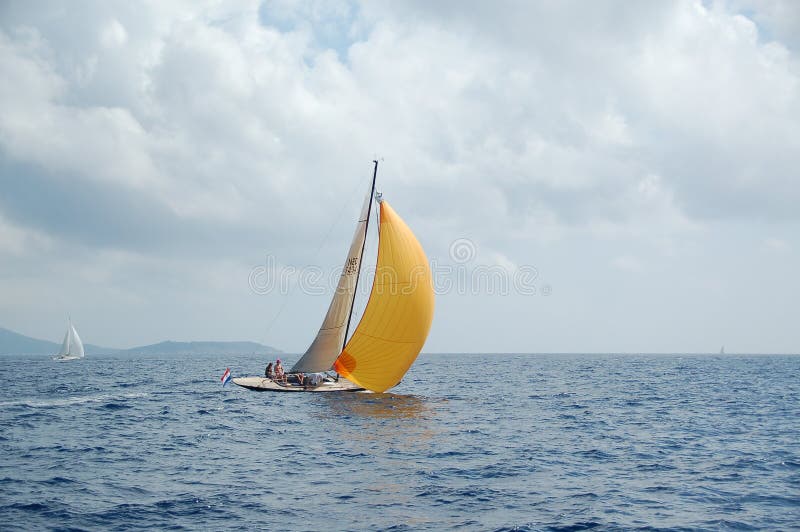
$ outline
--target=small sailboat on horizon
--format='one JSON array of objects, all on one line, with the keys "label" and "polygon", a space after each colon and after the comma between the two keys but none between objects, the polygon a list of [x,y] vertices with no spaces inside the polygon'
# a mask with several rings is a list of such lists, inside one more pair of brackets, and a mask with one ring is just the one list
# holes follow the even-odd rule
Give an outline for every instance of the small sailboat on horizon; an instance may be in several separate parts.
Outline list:
[{"label": "small sailboat on horizon", "polygon": [[68,328],[63,341],[59,353],[53,357],[53,360],[58,361],[68,361],[82,359],[85,355],[83,344],[75,328],[72,323],[70,317]]},{"label": "small sailboat on horizon", "polygon": [[[434,296],[432,275],[424,250],[411,230],[381,195],[375,192],[378,162],[373,160],[374,166],[371,186],[363,204],[351,245],[335,292],[321,327],[308,349],[289,371],[285,381],[266,377],[236,377],[233,382],[242,387],[258,391],[307,392],[324,392],[368,390],[381,393],[397,385],[416,359],[425,343],[433,318]],[[352,335],[348,338],[373,201],[379,211],[377,263],[372,287],[365,310]]]}]

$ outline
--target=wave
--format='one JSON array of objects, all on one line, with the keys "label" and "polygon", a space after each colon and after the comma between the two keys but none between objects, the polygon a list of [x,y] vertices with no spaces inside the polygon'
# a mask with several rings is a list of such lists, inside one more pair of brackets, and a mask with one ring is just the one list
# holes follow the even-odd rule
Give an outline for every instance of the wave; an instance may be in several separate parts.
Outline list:
[{"label": "wave", "polygon": [[66,397],[57,399],[45,400],[26,399],[13,401],[0,402],[0,408],[26,407],[29,408],[54,408],[77,405],[86,403],[124,401],[146,397],[152,394],[145,392],[140,392],[136,393],[116,394],[101,394],[80,396]]}]

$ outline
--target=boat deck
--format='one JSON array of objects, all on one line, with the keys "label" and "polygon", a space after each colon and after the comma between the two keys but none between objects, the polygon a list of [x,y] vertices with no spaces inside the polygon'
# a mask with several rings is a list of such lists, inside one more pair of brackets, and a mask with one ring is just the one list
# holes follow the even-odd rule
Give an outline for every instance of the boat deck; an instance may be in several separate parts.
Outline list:
[{"label": "boat deck", "polygon": [[265,377],[237,377],[232,379],[233,383],[237,385],[251,390],[258,391],[291,392],[350,392],[361,391],[364,389],[343,378],[341,378],[336,382],[326,380],[317,386],[304,386],[294,383],[283,384]]}]

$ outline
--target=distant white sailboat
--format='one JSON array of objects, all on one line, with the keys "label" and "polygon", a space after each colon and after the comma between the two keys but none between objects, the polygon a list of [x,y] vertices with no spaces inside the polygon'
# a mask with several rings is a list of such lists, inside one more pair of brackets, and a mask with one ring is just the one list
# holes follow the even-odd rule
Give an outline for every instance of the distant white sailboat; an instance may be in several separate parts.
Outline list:
[{"label": "distant white sailboat", "polygon": [[52,360],[63,361],[75,360],[84,358],[84,347],[80,338],[70,319],[68,329],[66,333],[59,353]]},{"label": "distant white sailboat", "polygon": [[723,345],[720,350],[720,354],[725,354],[724,345]]}]

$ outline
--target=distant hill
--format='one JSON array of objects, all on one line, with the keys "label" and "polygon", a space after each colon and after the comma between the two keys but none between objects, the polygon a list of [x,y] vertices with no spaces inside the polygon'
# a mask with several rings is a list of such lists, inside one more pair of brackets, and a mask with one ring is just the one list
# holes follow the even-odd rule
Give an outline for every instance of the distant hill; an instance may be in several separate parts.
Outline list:
[{"label": "distant hill", "polygon": [[[222,354],[278,354],[283,352],[276,348],[258,343],[246,341],[220,342],[209,341],[185,342],[166,341],[155,344],[125,349],[108,348],[91,344],[84,344],[86,355],[100,354],[163,355]],[[60,343],[32,338],[0,327],[0,355],[24,354],[45,355],[53,355],[59,352]]]},{"label": "distant hill", "polygon": [[[29,337],[4,328],[0,328],[0,355],[18,354],[55,355],[59,350],[62,344]],[[102,347],[91,344],[84,344],[84,350],[87,355],[96,354],[106,354],[115,353],[119,351],[118,349]]]},{"label": "distant hill", "polygon": [[0,353],[5,354],[56,354],[61,346],[56,343],[32,338],[0,327]]},{"label": "distant hill", "polygon": [[155,344],[126,349],[123,353],[139,354],[178,355],[207,354],[277,354],[283,352],[275,348],[255,342],[245,341],[220,342],[212,341],[197,341],[187,342],[166,341]]}]

